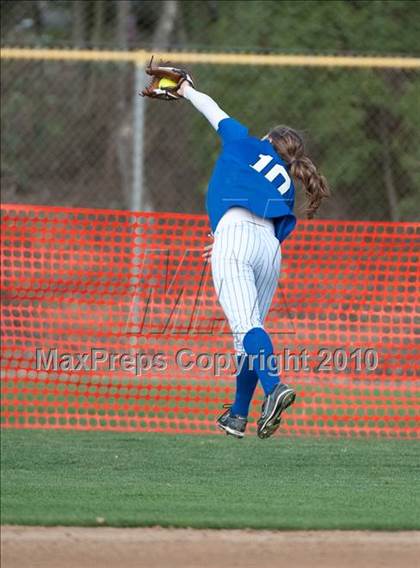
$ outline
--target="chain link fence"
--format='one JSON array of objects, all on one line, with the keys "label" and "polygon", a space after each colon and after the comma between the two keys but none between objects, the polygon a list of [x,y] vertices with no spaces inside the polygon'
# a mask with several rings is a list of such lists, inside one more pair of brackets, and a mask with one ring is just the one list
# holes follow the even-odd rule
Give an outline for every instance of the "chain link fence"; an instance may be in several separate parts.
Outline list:
[{"label": "chain link fence", "polygon": [[[187,101],[169,102],[142,100],[136,93],[135,64],[126,63],[2,59],[2,142],[1,147],[3,200],[13,202],[129,209],[133,205],[134,179],[141,183],[141,209],[157,211],[202,212],[208,179],[219,149],[219,140],[211,128]],[[277,123],[284,123],[305,131],[310,152],[330,182],[334,194],[320,212],[322,217],[344,219],[415,220],[420,174],[418,159],[419,135],[415,117],[420,115],[418,91],[420,84],[419,71],[407,69],[360,69],[217,65],[189,65],[200,88],[215,97],[227,112],[249,126],[252,133],[260,137]],[[142,131],[136,130],[135,112],[142,115]]]},{"label": "chain link fence", "polygon": [[[151,52],[179,48],[197,50],[201,45],[212,46],[230,55],[216,63],[187,63],[200,89],[214,97],[225,111],[247,125],[255,136],[263,136],[274,124],[287,124],[304,132],[310,153],[332,186],[333,196],[320,210],[320,217],[340,219],[417,220],[420,179],[420,130],[415,126],[420,112],[420,66],[346,68],[337,66],[256,65],[250,57],[249,64],[238,65],[231,47],[258,46],[258,53],[265,51],[262,30],[251,17],[257,10],[268,34],[272,20],[280,29],[292,9],[295,20],[300,21],[300,10],[307,10],[310,3],[270,2],[246,2],[248,13],[244,13],[244,2],[100,2],[25,2],[2,2],[2,40],[4,45],[95,47],[146,48]],[[127,61],[112,62],[92,51],[92,61],[59,60],[2,58],[2,103],[1,178],[4,202],[188,212],[203,212],[206,187],[220,145],[210,125],[185,101],[167,103],[140,99],[137,92],[146,75],[129,57],[133,52],[126,51]],[[325,21],[330,3],[350,11],[347,2],[316,3]],[[185,65],[184,61],[175,54],[170,58],[173,64]],[[272,46],[281,48],[275,33]],[[289,32],[283,28],[283,42]],[[319,25],[313,36],[320,37]]]}]

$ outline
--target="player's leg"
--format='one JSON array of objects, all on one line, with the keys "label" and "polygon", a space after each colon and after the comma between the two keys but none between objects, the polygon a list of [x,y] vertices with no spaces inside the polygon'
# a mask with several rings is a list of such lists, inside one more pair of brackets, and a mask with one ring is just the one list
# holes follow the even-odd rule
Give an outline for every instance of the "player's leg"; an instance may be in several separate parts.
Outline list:
[{"label": "player's leg", "polygon": [[274,295],[278,286],[281,264],[281,249],[278,240],[270,235],[264,230],[261,235],[262,243],[265,244],[264,249],[264,254],[259,257],[258,262],[254,269],[259,309],[262,321],[264,322],[271,306]]},{"label": "player's leg", "polygon": [[255,278],[251,259],[255,254],[257,247],[255,243],[255,230],[250,223],[238,223],[226,226],[221,230],[216,232],[212,252],[211,263],[213,280],[217,296],[232,330],[235,352],[239,356],[245,353],[243,346],[243,337],[250,328],[262,326],[261,316],[259,311],[257,290],[255,284]]},{"label": "player's leg", "polygon": [[250,405],[258,382],[258,376],[252,367],[249,358],[245,353],[241,355],[237,355],[237,364],[236,387],[235,399],[231,408],[233,414],[248,417]]},{"label": "player's leg", "polygon": [[[259,309],[261,316],[264,321],[271,305],[274,294],[277,288],[281,262],[281,251],[277,239],[266,231],[261,231],[261,237],[264,244],[264,254],[259,256],[257,265],[255,268],[255,282],[257,290]],[[273,390],[267,393],[263,404],[261,416],[258,422],[258,426],[257,433],[260,438],[266,438],[272,435],[278,428],[280,424],[282,412],[294,402],[296,392],[287,385],[281,382],[276,366],[277,360],[273,357],[271,367],[272,373],[278,377],[277,382]],[[272,353],[273,351],[271,340],[268,335],[260,340],[260,344],[265,342],[265,348],[268,353]],[[255,333],[261,333],[259,329]]]},{"label": "player's leg", "polygon": [[[212,255],[212,264],[213,278],[220,303],[228,320],[233,333],[236,353],[240,355],[244,354],[248,356],[247,367],[252,367],[259,379],[266,395],[270,394],[279,383],[279,378],[275,368],[273,373],[271,366],[275,360],[270,337],[264,329],[259,306],[255,275],[263,270],[262,283],[268,290],[270,302],[277,282],[279,266],[279,258],[275,257],[274,243],[278,243],[277,239],[264,229],[253,223],[240,223],[225,227],[220,232],[216,232]],[[268,243],[266,234],[272,238]],[[262,295],[267,295],[265,289]]]},{"label": "player's leg", "polygon": [[243,338],[243,348],[253,362],[253,366],[261,382],[265,395],[270,394],[279,383],[279,378],[271,338],[262,326],[268,312],[278,281],[281,257],[279,242],[271,232],[265,228],[257,227],[256,232],[255,253],[251,259],[254,276],[255,287],[257,292],[258,312],[260,316],[261,325],[249,329]]},{"label": "player's leg", "polygon": [[258,381],[258,376],[252,368],[243,347],[242,341],[244,334],[251,327],[262,325],[258,307],[257,292],[255,286],[254,275],[251,265],[247,260],[255,247],[253,243],[252,227],[245,224],[229,225],[216,234],[212,254],[212,267],[213,279],[219,301],[229,322],[233,334],[238,366],[235,401],[229,411],[220,417],[219,421],[227,418],[231,415],[247,418],[250,404]]},{"label": "player's leg", "polygon": [[[273,299],[274,294],[277,288],[280,271],[281,259],[281,251],[278,240],[266,228],[260,228],[258,235],[258,253],[254,261],[253,266],[259,311],[262,323],[264,323]],[[244,341],[250,354],[259,355],[260,366],[265,368],[268,372],[269,377],[264,382],[265,386],[264,391],[266,395],[273,391],[279,382],[279,376],[276,357],[274,355],[273,344],[270,336],[265,329],[258,328],[254,330],[251,330]]]},{"label": "player's leg", "polygon": [[[295,395],[293,389],[281,384],[277,372],[271,339],[262,326],[261,312],[259,308],[255,274],[263,271],[261,278],[261,297],[267,296],[267,303],[270,303],[278,277],[278,268],[273,269],[272,263],[278,243],[274,236],[269,240],[266,231],[247,223],[225,227],[216,237],[212,255],[213,278],[220,302],[229,321],[234,336],[235,348],[239,355],[243,354],[248,357],[248,373],[242,377],[238,373],[237,384],[237,394],[233,408],[242,417],[238,412],[248,413],[249,405],[253,395],[258,377],[266,394],[262,416],[259,422],[259,437],[267,437],[273,433],[280,423],[279,417],[282,411],[292,403]],[[242,422],[242,430],[234,432],[233,419],[238,417],[230,410],[219,419],[219,426],[229,433],[242,437],[247,423]],[[238,410],[245,401],[246,406],[245,410]],[[279,259],[275,259],[275,266],[279,267]],[[250,370],[254,371],[253,377]]]}]

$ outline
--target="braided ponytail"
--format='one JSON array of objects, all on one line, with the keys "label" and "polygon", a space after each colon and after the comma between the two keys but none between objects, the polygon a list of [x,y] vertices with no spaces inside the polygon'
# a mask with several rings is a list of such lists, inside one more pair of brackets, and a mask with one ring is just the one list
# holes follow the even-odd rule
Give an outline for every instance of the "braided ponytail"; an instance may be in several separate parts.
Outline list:
[{"label": "braided ponytail", "polygon": [[305,191],[307,204],[306,209],[306,215],[309,220],[313,218],[321,203],[322,199],[330,196],[330,191],[326,179],[318,172],[317,168],[310,158],[305,153],[303,140],[299,133],[289,127],[283,126],[278,126],[270,131],[267,136],[280,156],[289,165],[291,175],[294,181],[300,181]]}]

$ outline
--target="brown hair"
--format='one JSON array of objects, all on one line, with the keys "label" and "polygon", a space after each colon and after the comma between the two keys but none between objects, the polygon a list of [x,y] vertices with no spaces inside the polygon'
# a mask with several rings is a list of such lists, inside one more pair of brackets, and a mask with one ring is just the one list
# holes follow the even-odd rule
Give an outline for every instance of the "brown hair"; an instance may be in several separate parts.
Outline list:
[{"label": "brown hair", "polygon": [[293,129],[286,126],[277,126],[270,131],[267,136],[277,152],[280,156],[290,167],[290,172],[294,181],[299,180],[304,188],[307,200],[306,215],[308,219],[313,218],[321,203],[322,199],[330,195],[330,191],[326,179],[318,172],[317,168],[310,158],[305,155],[304,141],[301,135]]}]

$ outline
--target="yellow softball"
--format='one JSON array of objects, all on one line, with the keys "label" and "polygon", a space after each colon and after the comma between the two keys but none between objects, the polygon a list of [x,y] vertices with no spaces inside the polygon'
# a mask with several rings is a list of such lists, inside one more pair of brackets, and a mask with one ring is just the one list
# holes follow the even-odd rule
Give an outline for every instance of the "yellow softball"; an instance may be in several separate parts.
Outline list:
[{"label": "yellow softball", "polygon": [[177,82],[167,78],[162,78],[159,82],[159,88],[162,89],[173,88],[177,86]]}]

